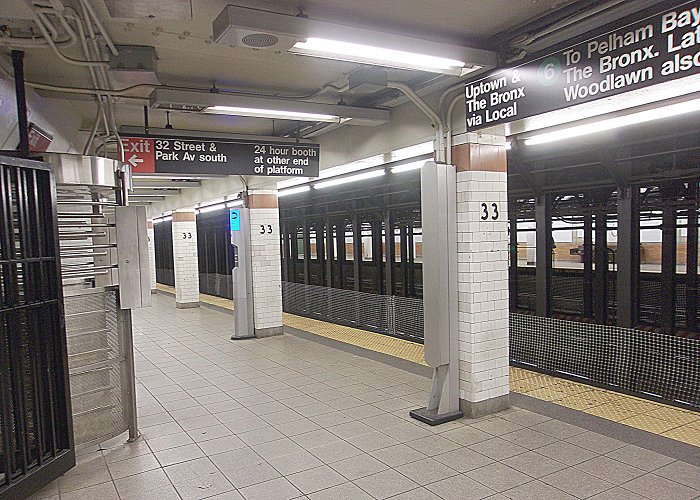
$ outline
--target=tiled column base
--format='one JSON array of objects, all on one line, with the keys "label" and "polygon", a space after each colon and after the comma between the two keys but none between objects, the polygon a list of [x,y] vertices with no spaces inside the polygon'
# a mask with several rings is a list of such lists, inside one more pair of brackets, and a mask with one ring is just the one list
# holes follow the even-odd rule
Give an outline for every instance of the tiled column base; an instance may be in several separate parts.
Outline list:
[{"label": "tiled column base", "polygon": [[198,260],[196,214],[192,209],[174,212],[172,225],[173,237],[173,253],[176,295],[176,308],[191,308],[199,306],[199,277]]},{"label": "tiled column base", "polygon": [[281,335],[283,322],[282,313],[281,268],[279,211],[276,191],[254,191],[249,194],[248,199],[251,233],[251,252],[253,288],[255,337],[266,337],[274,335]]},{"label": "tiled column base", "polygon": [[503,410],[509,406],[508,297],[508,231],[506,153],[503,145],[469,143],[454,147],[453,155],[457,169],[458,270],[460,397],[460,408],[468,417],[477,417]]}]

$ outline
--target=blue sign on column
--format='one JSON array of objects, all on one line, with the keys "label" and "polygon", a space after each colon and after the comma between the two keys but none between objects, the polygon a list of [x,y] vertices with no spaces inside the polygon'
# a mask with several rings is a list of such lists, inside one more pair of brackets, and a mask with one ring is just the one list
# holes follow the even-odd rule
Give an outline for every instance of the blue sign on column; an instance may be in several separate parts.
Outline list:
[{"label": "blue sign on column", "polygon": [[240,209],[230,209],[229,216],[230,227],[230,231],[240,231],[241,227],[240,214]]}]

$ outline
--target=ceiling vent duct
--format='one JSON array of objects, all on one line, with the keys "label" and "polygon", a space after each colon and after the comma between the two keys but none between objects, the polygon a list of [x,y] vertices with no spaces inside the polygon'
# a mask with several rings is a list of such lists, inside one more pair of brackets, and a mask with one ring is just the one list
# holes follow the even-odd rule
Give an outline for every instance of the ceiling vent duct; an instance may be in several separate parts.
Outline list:
[{"label": "ceiling vent duct", "polygon": [[304,37],[297,35],[304,20],[297,17],[248,8],[228,5],[213,22],[213,37],[216,43],[232,46],[239,46],[257,49],[270,49],[286,51],[292,48],[294,44],[305,39]]}]

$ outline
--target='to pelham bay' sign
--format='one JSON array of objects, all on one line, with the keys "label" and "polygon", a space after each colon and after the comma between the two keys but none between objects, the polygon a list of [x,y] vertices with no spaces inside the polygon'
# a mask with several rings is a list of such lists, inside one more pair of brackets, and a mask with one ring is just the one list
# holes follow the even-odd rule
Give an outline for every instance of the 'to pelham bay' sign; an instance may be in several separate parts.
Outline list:
[{"label": "'to pelham bay' sign", "polygon": [[320,146],[316,144],[305,144],[266,142],[174,137],[135,136],[121,138],[124,146],[125,161],[131,165],[134,174],[150,173],[235,175],[258,176],[286,176],[317,177],[319,173]]},{"label": "'to pelham bay' sign", "polygon": [[493,71],[487,76],[466,84],[466,110],[467,130],[472,131],[552,111],[695,74],[700,72],[700,1],[695,0],[601,35],[571,47],[513,68]]}]

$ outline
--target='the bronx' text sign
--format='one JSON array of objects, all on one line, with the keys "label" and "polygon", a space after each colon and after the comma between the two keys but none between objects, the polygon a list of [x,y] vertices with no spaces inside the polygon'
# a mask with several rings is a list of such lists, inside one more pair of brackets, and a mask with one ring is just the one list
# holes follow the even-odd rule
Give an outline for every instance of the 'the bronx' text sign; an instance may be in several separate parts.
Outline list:
[{"label": "'the bronx' text sign", "polygon": [[496,70],[486,77],[466,84],[466,110],[467,129],[471,131],[579,104],[695,74],[700,72],[700,1],[695,0],[581,43],[553,54],[510,69]]},{"label": "'the bronx' text sign", "polygon": [[320,146],[315,144],[305,144],[237,141],[148,136],[150,137],[126,137],[122,139],[124,147],[125,161],[131,164],[134,173],[213,174],[222,175],[318,177],[319,171]]}]

